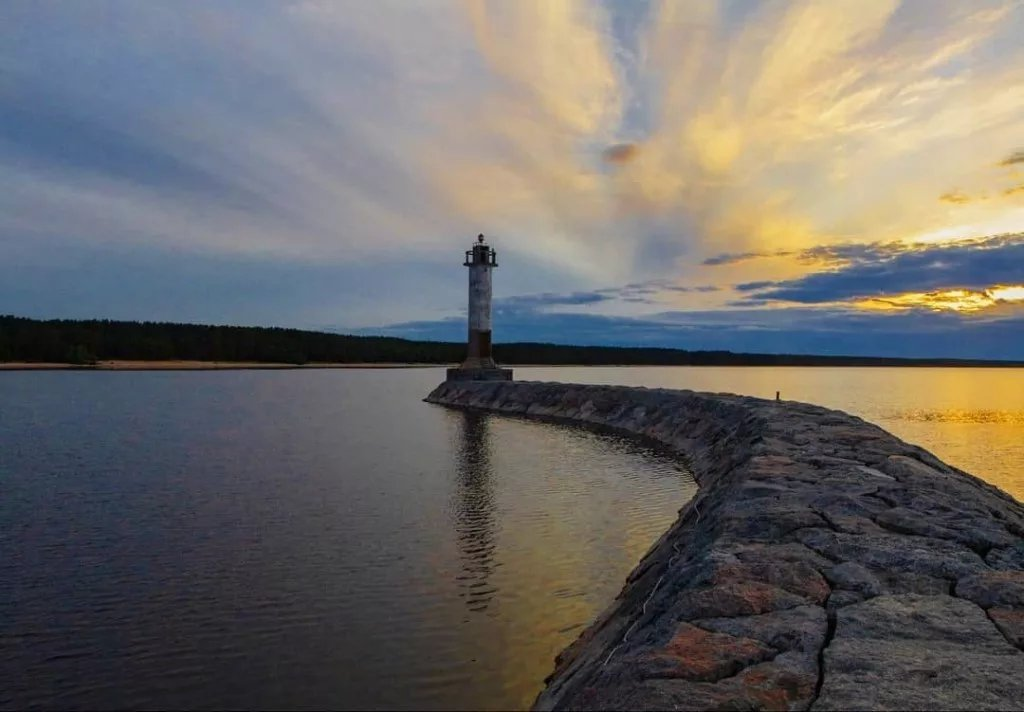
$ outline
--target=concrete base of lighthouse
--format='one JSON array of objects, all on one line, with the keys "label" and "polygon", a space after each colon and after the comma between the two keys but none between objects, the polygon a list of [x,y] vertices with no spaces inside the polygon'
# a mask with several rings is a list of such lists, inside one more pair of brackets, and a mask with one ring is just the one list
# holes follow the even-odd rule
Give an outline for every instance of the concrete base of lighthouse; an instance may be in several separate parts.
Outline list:
[{"label": "concrete base of lighthouse", "polygon": [[513,370],[508,368],[488,367],[458,367],[447,369],[447,381],[513,381]]}]

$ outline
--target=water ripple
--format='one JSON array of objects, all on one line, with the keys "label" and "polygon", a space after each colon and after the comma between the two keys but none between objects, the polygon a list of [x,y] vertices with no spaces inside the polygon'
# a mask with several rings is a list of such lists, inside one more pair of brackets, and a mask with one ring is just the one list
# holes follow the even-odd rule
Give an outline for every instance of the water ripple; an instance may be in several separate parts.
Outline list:
[{"label": "water ripple", "polygon": [[442,410],[418,402],[439,375],[429,371],[379,374],[366,371],[192,374],[28,374],[0,379],[0,469],[4,474],[4,507],[0,509],[0,590],[6,619],[0,639],[0,708],[388,708],[471,709],[525,707],[538,691],[555,655],[614,597],[631,567],[674,518],[695,486],[674,460],[626,440],[584,430]]}]

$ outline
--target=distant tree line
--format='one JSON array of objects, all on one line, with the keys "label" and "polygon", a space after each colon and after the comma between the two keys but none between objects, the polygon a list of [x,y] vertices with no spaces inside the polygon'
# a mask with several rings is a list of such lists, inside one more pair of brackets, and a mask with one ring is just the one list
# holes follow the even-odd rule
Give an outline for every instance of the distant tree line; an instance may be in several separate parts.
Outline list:
[{"label": "distant tree line", "polygon": [[[464,343],[417,341],[390,337],[358,336],[280,328],[225,326],[98,320],[40,320],[0,315],[0,361],[68,363],[84,366],[107,360],[181,360],[302,364],[315,363],[427,363],[449,364],[461,361],[465,355]],[[666,348],[575,346],[540,343],[508,343],[494,345],[495,359],[508,364],[590,365],[832,365],[1014,365],[1007,362],[946,359],[908,359],[832,356],[749,354],[720,351],[691,351]]]},{"label": "distant tree line", "polygon": [[54,320],[44,321],[0,315],[0,361],[52,362],[88,364],[103,360],[183,360],[304,364],[312,362],[447,362],[462,359],[464,347],[455,343],[423,342],[387,337],[355,336],[292,329],[99,320]]}]

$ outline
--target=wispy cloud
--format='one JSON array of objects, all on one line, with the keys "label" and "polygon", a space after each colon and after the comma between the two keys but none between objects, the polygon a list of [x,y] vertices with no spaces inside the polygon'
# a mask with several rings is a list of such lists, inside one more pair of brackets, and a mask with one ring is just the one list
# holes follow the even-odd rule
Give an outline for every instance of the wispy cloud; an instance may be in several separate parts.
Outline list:
[{"label": "wispy cloud", "polygon": [[935,227],[922,196],[962,174],[966,156],[984,146],[1008,152],[1024,109],[1022,48],[1012,40],[1022,21],[1018,3],[899,3],[894,0],[768,3],[742,11],[730,3],[654,3],[632,23],[615,22],[602,2],[471,2],[426,6],[382,0],[371,11],[315,0],[277,4],[217,3],[4,4],[0,19],[14,34],[0,53],[4,120],[0,159],[6,165],[1,229],[43,236],[75,231],[87,240],[173,243],[192,249],[345,261],[399,249],[435,254],[454,237],[484,226],[511,239],[512,249],[595,279],[623,279],[651,253],[647,272],[724,251],[745,252],[806,247],[840,234],[882,238]]},{"label": "wispy cloud", "polygon": [[705,266],[717,266],[721,265],[734,264],[760,258],[789,256],[794,253],[788,251],[777,251],[773,252],[755,252],[733,253],[726,253],[707,258],[700,263]]},{"label": "wispy cloud", "polygon": [[[64,3],[0,2],[0,124],[0,282],[15,284],[23,260],[43,259],[70,243],[97,255],[149,250],[171,260],[250,266],[257,261],[335,268],[350,304],[391,302],[391,310],[412,314],[434,299],[452,312],[462,303],[460,270],[444,268],[472,234],[493,233],[502,256],[498,295],[541,294],[508,298],[503,307],[523,313],[716,305],[801,302],[952,287],[988,288],[984,279],[1013,276],[1012,265],[989,264],[995,252],[1019,258],[1012,244],[941,253],[960,267],[925,267],[913,238],[941,240],[1019,230],[1024,221],[1018,174],[1024,102],[1024,5],[1007,1],[798,0],[760,3],[654,1],[647,3],[523,0],[416,3],[382,0],[366,5],[318,0]],[[404,265],[395,284],[381,278],[371,301],[355,273],[393,274],[396,260]],[[409,288],[411,274],[431,274],[431,287]],[[771,282],[736,294],[730,285]],[[117,284],[114,271],[89,284]]]},{"label": "wispy cloud", "polygon": [[939,196],[939,200],[943,202],[957,204],[964,204],[972,201],[971,197],[960,191],[949,191]]},{"label": "wispy cloud", "polygon": [[495,300],[493,307],[496,313],[501,316],[517,313],[528,313],[540,312],[555,307],[575,306],[595,304],[613,299],[613,295],[595,291],[593,292],[578,292],[566,294],[547,293],[513,296]]},{"label": "wispy cloud", "polygon": [[1019,150],[1014,152],[1001,161],[997,164],[1004,167],[1024,163],[1024,150]]}]

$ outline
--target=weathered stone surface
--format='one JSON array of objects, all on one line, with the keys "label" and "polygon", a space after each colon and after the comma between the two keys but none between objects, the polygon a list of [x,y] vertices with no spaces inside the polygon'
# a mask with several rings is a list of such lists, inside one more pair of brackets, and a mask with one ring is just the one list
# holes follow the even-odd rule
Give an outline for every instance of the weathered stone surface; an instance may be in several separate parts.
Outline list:
[{"label": "weathered stone surface", "polygon": [[764,583],[820,604],[828,597],[830,589],[818,568],[804,561],[796,560],[773,560],[763,555],[759,556],[755,550],[747,550],[734,562],[729,560],[718,562],[706,577],[708,582],[719,587],[726,583],[745,584],[756,584],[759,589]]},{"label": "weathered stone surface", "polygon": [[1012,545],[1016,539],[999,524],[988,517],[970,516],[946,506],[941,507],[940,511],[927,507],[928,500],[924,500],[920,512],[901,506],[879,513],[874,520],[883,527],[892,531],[961,542],[977,552],[988,552],[992,547]]},{"label": "weathered stone surface", "polygon": [[996,606],[1005,607],[1019,607],[1024,608],[1024,571],[984,571],[966,577],[959,580],[956,586],[956,595],[968,599],[985,608]]},{"label": "weathered stone surface", "polygon": [[1024,709],[1024,654],[1019,649],[1024,628],[1024,507],[1007,495],[858,418],[813,405],[683,391],[565,384],[444,383],[427,398],[432,402],[557,421],[587,423],[655,440],[687,460],[701,489],[633,572],[615,603],[558,657],[556,670],[534,705],[539,709]]},{"label": "weathered stone surface", "polygon": [[853,561],[872,568],[922,574],[939,578],[959,578],[986,568],[983,560],[966,546],[939,539],[891,534],[881,535],[857,535],[820,529],[808,529],[797,533],[797,538],[810,548],[835,561]]},{"label": "weathered stone surface", "polygon": [[913,643],[895,645],[879,641],[852,640],[833,642],[826,652],[824,684],[811,710],[995,710],[1020,709],[1024,698],[1024,664],[1018,657],[960,650],[950,651]]},{"label": "weathered stone surface", "polygon": [[914,458],[901,455],[893,455],[888,457],[882,466],[883,471],[898,480],[902,478],[918,476],[919,477],[933,478],[940,474],[934,469]]},{"label": "weathered stone surface", "polygon": [[839,589],[833,591],[826,604],[826,609],[829,614],[833,614],[839,609],[863,601],[865,598],[864,594],[855,591]]},{"label": "weathered stone surface", "polygon": [[692,624],[708,630],[758,640],[780,651],[798,651],[816,655],[824,643],[827,627],[825,610],[819,605],[804,605],[789,609],[760,615],[722,618],[697,619]]},{"label": "weathered stone surface", "polygon": [[[814,698],[817,682],[817,665],[811,658],[785,652],[769,662],[753,666],[743,671],[737,678],[736,684],[740,693],[739,700],[750,705],[747,709],[776,710],[806,710]],[[732,709],[744,709],[737,705]]]},{"label": "weathered stone surface", "polygon": [[1008,641],[1017,647],[1024,649],[1024,609],[991,608],[987,611],[990,618]]},{"label": "weathered stone surface", "polygon": [[888,644],[901,645],[908,641],[940,645],[944,649],[959,647],[977,652],[985,651],[1004,654],[1014,653],[980,608],[968,601],[947,595],[927,596],[916,594],[879,596],[839,610],[833,646],[838,641],[856,638],[881,641]]},{"label": "weathered stone surface", "polygon": [[846,561],[831,568],[825,572],[826,578],[835,588],[858,592],[865,596],[875,596],[881,594],[884,590],[881,581],[865,567],[853,561]]},{"label": "weathered stone surface", "polygon": [[1024,654],[1009,645],[978,607],[961,599],[945,596],[881,596],[838,610],[834,637],[824,653],[825,667],[821,692],[812,709],[1001,709],[1020,706],[1024,700]]},{"label": "weathered stone surface", "polygon": [[744,616],[757,615],[771,611],[791,608],[808,603],[806,598],[788,592],[781,588],[769,584],[753,582],[743,583],[730,582],[698,590],[685,591],[680,594],[673,607],[679,619],[688,620],[699,618]]},{"label": "weathered stone surface", "polygon": [[639,655],[639,675],[646,678],[671,677],[697,681],[717,681],[736,674],[746,667],[773,657],[776,651],[771,647],[751,638],[711,632],[687,623],[681,623],[672,639],[663,648]]},{"label": "weathered stone surface", "polygon": [[681,678],[637,678],[620,669],[605,676],[595,685],[582,686],[574,698],[572,708],[582,710],[634,709],[647,710],[806,710],[813,699],[817,682],[816,667],[803,656],[783,653],[768,661],[750,666],[733,676],[714,682],[694,681]]},{"label": "weathered stone surface", "polygon": [[952,595],[955,582],[951,579],[939,578],[918,573],[884,570],[875,570],[876,574],[882,582],[884,591],[891,594],[901,594],[910,593],[928,595]]},{"label": "weathered stone surface", "polygon": [[1006,570],[1024,570],[1024,542],[1018,542],[1013,546],[1000,548],[996,548],[990,551],[986,557],[986,561],[992,568]]}]

